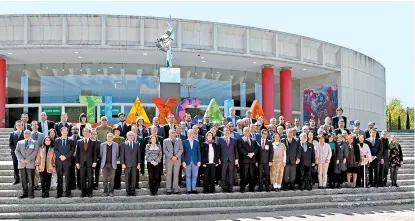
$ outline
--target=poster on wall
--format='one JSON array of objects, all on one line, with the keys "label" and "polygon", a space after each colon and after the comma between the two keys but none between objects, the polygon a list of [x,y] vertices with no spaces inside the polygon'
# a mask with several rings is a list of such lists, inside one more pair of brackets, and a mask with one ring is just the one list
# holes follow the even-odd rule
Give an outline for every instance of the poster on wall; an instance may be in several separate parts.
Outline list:
[{"label": "poster on wall", "polygon": [[320,125],[324,124],[324,119],[327,117],[332,117],[336,115],[336,110],[338,106],[338,98],[337,93],[338,95],[337,85],[324,84],[315,88],[305,88],[303,95],[303,121],[308,121],[312,118],[316,119],[316,124]]}]

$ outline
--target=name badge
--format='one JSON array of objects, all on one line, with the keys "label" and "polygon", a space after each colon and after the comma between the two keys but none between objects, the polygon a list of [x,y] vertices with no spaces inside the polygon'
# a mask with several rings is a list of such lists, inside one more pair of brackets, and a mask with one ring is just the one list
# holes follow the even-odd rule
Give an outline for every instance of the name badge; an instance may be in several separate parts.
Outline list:
[{"label": "name badge", "polygon": [[34,145],[32,144],[30,144],[29,147],[30,149],[34,149]]},{"label": "name badge", "polygon": [[117,164],[120,164],[120,161],[117,161]]},{"label": "name badge", "polygon": [[265,145],[265,150],[269,150],[269,145]]}]

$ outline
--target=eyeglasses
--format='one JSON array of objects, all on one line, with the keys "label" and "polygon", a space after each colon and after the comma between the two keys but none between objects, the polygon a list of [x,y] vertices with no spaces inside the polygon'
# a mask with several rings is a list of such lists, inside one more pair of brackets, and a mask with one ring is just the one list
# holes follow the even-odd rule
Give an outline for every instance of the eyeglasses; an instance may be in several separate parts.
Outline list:
[{"label": "eyeglasses", "polygon": [[100,121],[107,121],[107,119],[103,119]]},{"label": "eyeglasses", "polygon": [[198,124],[203,124],[203,122],[198,122]]}]

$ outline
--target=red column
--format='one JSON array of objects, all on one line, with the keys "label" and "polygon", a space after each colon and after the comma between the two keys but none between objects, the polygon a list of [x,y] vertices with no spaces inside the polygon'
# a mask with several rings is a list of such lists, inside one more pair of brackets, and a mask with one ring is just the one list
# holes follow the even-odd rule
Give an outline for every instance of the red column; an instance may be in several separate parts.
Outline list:
[{"label": "red column", "polygon": [[0,128],[5,128],[5,117],[6,109],[5,111],[6,95],[6,61],[5,59],[0,57]]},{"label": "red column", "polygon": [[282,67],[280,73],[280,103],[281,115],[283,115],[285,119],[285,121],[288,121],[292,122],[292,84],[291,67]]},{"label": "red column", "polygon": [[267,65],[262,65],[262,107],[264,111],[265,116],[268,120],[274,117],[274,67],[275,66],[266,64]]}]

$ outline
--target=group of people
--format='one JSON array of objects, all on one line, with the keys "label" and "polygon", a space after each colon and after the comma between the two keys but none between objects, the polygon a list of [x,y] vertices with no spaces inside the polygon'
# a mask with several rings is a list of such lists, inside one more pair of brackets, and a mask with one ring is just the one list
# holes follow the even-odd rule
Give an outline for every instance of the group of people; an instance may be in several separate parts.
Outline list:
[{"label": "group of people", "polygon": [[162,127],[158,118],[154,116],[151,127],[145,127],[143,118],[138,117],[134,125],[127,124],[123,113],[118,114],[119,122],[112,127],[108,125],[106,116],[101,117],[99,126],[93,129],[85,114],[81,114],[77,124],[69,123],[67,113],[62,113],[60,122],[55,123],[48,120],[46,113],[42,112],[40,121],[33,120],[29,125],[27,113],[23,113],[20,120],[15,123],[15,131],[10,134],[10,147],[13,160],[15,184],[22,183],[23,193],[20,198],[34,197],[34,192],[41,183],[42,197],[48,198],[52,174],[57,173],[57,198],[62,197],[65,188],[65,197],[71,197],[71,191],[77,188],[82,190],[81,197],[93,197],[93,189],[98,190],[100,173],[102,173],[104,196],[114,196],[114,189],[121,189],[121,178],[123,173],[125,178],[125,188],[127,196],[135,196],[139,187],[140,174],[144,175],[147,168],[149,188],[152,195],[157,195],[161,184],[161,176],[166,175],[166,194],[179,194],[181,182],[184,177],[187,194],[197,194],[197,186],[203,186],[203,193],[214,193],[216,185],[220,185],[223,192],[232,192],[234,186],[239,182],[241,192],[253,192],[258,185],[258,191],[300,190],[311,190],[316,182],[319,188],[362,187],[379,187],[386,186],[388,172],[390,169],[392,185],[397,187],[397,173],[403,162],[401,147],[394,136],[388,137],[387,131],[377,132],[373,123],[369,122],[367,132],[360,129],[360,124],[357,120],[351,130],[347,129],[345,117],[341,108],[337,109],[337,116],[325,119],[325,125],[318,126],[313,118],[301,126],[299,120],[295,119],[293,125],[282,116],[270,119],[270,123],[265,127],[263,117],[252,118],[252,113],[248,110],[244,118],[237,116],[234,108],[229,108],[230,116],[222,118],[222,122],[211,122],[208,115],[194,123],[190,114],[186,113],[185,120],[176,125],[174,115],[170,114]]}]

